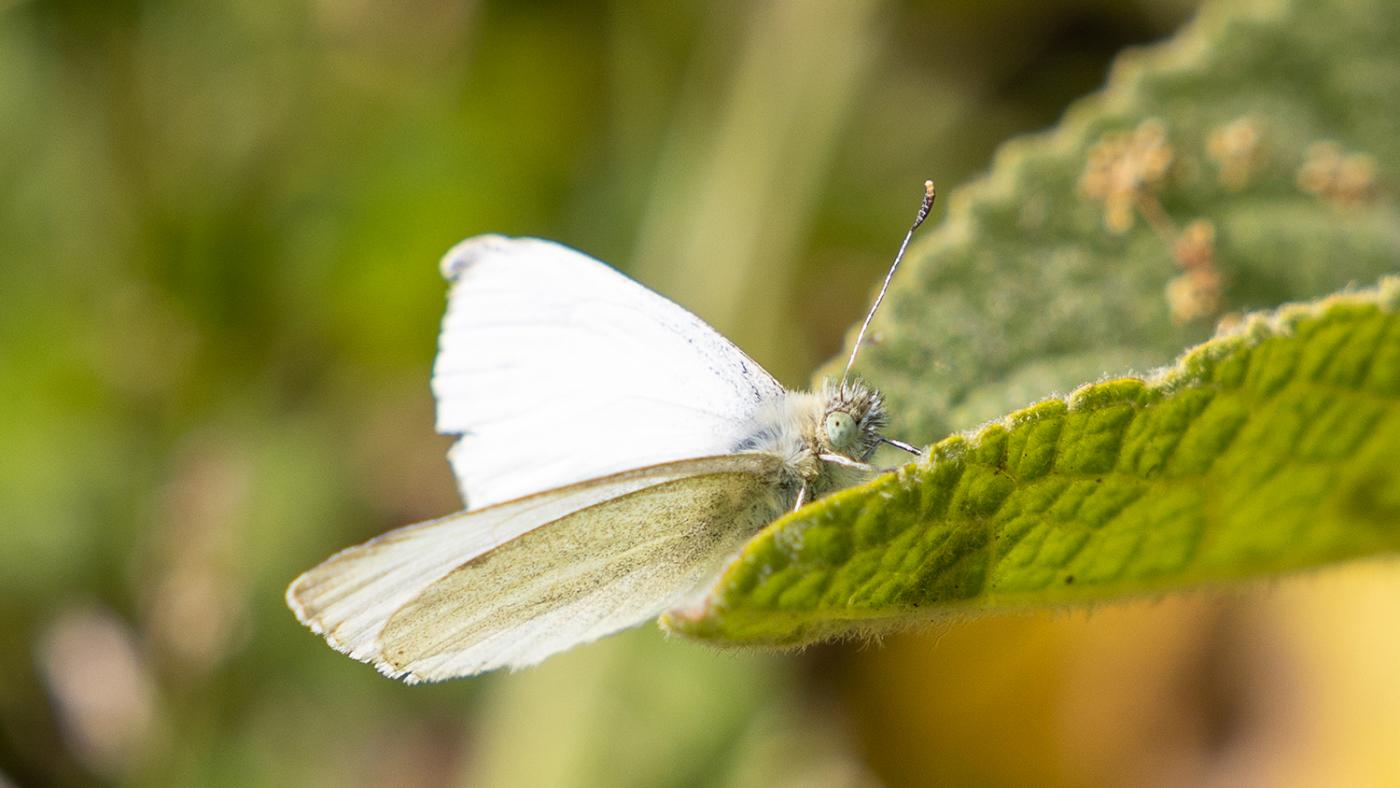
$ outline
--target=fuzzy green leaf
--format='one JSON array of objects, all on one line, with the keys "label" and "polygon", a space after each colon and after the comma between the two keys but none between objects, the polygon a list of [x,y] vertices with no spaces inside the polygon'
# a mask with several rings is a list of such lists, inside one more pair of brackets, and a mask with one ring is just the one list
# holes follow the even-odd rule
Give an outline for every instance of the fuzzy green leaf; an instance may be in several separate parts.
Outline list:
[{"label": "fuzzy green leaf", "polygon": [[[973,427],[1036,398],[1118,371],[1153,368],[1208,336],[1215,322],[1288,301],[1306,301],[1393,273],[1400,258],[1400,214],[1388,186],[1400,180],[1400,117],[1387,97],[1400,94],[1400,20],[1382,0],[1258,0],[1211,5],[1173,41],[1121,57],[1103,93],[1075,105],[1055,131],[1004,145],[988,178],[954,193],[946,221],[912,250],[855,369],[887,395],[893,436],[915,443]],[[1249,323],[1243,332],[1212,341],[1151,380],[1124,379],[1087,386],[938,444],[929,462],[836,496],[776,522],[751,542],[713,589],[704,609],[672,612],[663,625],[711,641],[792,645],[853,631],[890,628],[951,611],[992,610],[1095,601],[1279,572],[1395,550],[1400,539],[1400,442],[1395,411],[1397,338],[1392,317],[1396,284],[1390,280],[1375,294],[1334,299]],[[818,378],[839,371],[840,355]],[[1211,287],[1181,288],[1185,279]]]},{"label": "fuzzy green leaf", "polygon": [[990,611],[1093,602],[1290,571],[1400,550],[1400,278],[1392,277],[1375,289],[1252,317],[1234,332],[1205,343],[1151,379],[1127,378],[1086,385],[1063,399],[1046,400],[984,427],[972,436],[953,436],[934,446],[927,460],[795,512],[763,530],[729,567],[700,611],[672,612],[663,624],[687,635],[730,643],[796,645],[852,631],[889,629],[955,611]]}]

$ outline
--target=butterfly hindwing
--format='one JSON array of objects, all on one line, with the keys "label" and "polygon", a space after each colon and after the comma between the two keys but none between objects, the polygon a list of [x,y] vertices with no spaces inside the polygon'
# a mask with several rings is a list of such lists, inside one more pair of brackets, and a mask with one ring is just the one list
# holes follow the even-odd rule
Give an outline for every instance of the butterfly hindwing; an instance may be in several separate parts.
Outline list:
[{"label": "butterfly hindwing", "polygon": [[779,459],[765,454],[738,454],[665,463],[394,531],[334,556],[296,580],[287,599],[300,618],[341,650],[406,681],[437,680],[535,663],[552,654],[645,621],[682,602],[775,513]]}]

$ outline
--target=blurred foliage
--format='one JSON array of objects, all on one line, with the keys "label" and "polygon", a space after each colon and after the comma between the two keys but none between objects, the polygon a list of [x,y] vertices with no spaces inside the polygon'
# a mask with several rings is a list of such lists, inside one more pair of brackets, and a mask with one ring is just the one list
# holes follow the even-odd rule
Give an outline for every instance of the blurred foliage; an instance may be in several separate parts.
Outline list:
[{"label": "blurred foliage", "polygon": [[[791,383],[834,352],[894,249],[919,181],[934,176],[945,191],[985,167],[998,140],[1050,124],[1069,100],[1097,86],[1114,51],[1168,34],[1190,5],[1082,0],[920,3],[682,2],[246,2],[15,0],[0,3],[0,388],[0,513],[0,780],[18,784],[341,785],[580,785],[919,784],[949,776],[984,784],[1113,781],[1113,756],[1143,766],[1190,752],[1191,738],[1114,740],[1111,755],[1088,744],[1126,726],[1109,712],[1143,685],[1058,694],[1087,663],[1055,650],[1087,643],[1106,664],[1125,654],[1103,633],[1169,630],[1108,617],[1072,638],[1047,621],[949,633],[938,652],[911,638],[880,652],[822,649],[805,658],[715,654],[641,630],[576,651],[526,673],[410,690],[334,653],[297,625],[280,600],[286,581],[339,547],[458,507],[426,385],[444,293],[433,262],[455,240],[484,230],[555,237],[622,266],[704,316]],[[1349,777],[1374,780],[1363,730],[1385,730],[1389,683],[1353,690],[1397,651],[1363,615],[1394,616],[1383,600],[1349,605],[1343,589],[1309,619],[1280,602],[1257,604],[1261,664],[1306,642],[1349,644],[1296,657],[1312,676],[1344,676],[1352,685],[1279,684],[1257,669],[1241,687],[1304,704],[1359,699],[1371,728],[1331,707],[1287,719],[1319,720],[1311,765],[1288,761],[1291,775],[1347,764]],[[1223,619],[1175,613],[1182,646],[1125,663],[1160,676],[1230,645],[1196,624]],[[1193,726],[1211,715],[1156,706],[1131,719]],[[1269,620],[1335,626],[1285,636]],[[1219,690],[1220,705],[1249,709],[1234,691]],[[1038,693],[1010,698],[1000,688],[1029,686]],[[939,719],[985,734],[961,738]],[[1212,739],[1211,759],[1235,752]]]},{"label": "blurred foliage", "polygon": [[1085,385],[1064,399],[1043,400],[967,436],[955,435],[931,447],[927,459],[783,517],[750,541],[714,587],[702,611],[670,613],[662,622],[669,629],[719,643],[797,645],[848,633],[897,629],[942,615],[1087,603],[1258,576],[1400,551],[1400,353],[1400,278],[1391,277],[1378,289],[1246,318],[1239,330],[1193,349],[1175,366],[1147,380],[1126,378]]}]

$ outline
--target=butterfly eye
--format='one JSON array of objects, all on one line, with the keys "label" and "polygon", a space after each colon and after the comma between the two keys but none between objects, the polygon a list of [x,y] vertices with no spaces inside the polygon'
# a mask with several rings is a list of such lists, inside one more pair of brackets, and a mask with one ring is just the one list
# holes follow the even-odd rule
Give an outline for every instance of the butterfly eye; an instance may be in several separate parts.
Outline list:
[{"label": "butterfly eye", "polygon": [[856,430],[856,423],[849,414],[841,411],[836,411],[827,415],[824,426],[828,440],[833,447],[839,449],[849,448],[854,442]]}]

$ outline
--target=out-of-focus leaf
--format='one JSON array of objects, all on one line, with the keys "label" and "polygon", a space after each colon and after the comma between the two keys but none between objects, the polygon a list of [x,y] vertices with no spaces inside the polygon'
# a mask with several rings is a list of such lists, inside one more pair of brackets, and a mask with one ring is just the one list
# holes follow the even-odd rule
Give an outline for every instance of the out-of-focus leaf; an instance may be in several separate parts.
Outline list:
[{"label": "out-of-focus leaf", "polygon": [[[1172,42],[1120,56],[1105,91],[1074,106],[1054,132],[1005,144],[987,178],[952,194],[946,220],[909,254],[854,368],[885,393],[893,418],[892,433],[905,440],[926,442],[975,426],[1055,390],[1061,392],[1110,372],[1152,369],[1209,336],[1218,317],[1319,297],[1392,273],[1400,256],[1400,215],[1385,189],[1400,178],[1400,118],[1390,98],[1400,94],[1400,17],[1383,1],[1264,0],[1211,5]],[[1196,221],[1215,238],[1202,246],[1219,287],[1190,320],[1190,299],[1167,294],[1187,276],[1175,247]],[[1091,159],[1114,164],[1108,173],[1091,173]],[[839,371],[844,352],[819,377]]]},{"label": "out-of-focus leaf", "polygon": [[933,447],[927,460],[788,515],[753,539],[726,572],[699,613],[672,613],[664,622],[675,631],[716,641],[795,645],[855,630],[888,629],[951,612],[992,611],[1099,601],[1307,568],[1350,558],[1391,554],[1400,546],[1400,282],[1389,277],[1376,289],[1248,318],[1238,330],[1208,342],[1150,379],[1127,378],[1086,385],[1066,398],[1048,400],[1011,414],[969,436],[952,436]]}]

